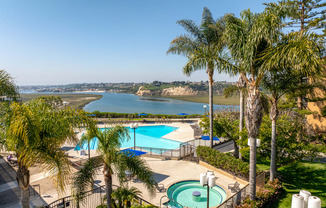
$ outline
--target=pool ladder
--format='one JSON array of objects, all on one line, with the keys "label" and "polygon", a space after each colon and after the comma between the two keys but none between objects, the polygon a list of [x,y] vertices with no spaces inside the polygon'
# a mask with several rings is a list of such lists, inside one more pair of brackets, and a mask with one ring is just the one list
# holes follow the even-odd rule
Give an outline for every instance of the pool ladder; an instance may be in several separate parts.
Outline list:
[{"label": "pool ladder", "polygon": [[168,208],[168,207],[175,208],[181,208],[185,207],[183,206],[173,199],[169,199],[168,196],[165,195],[161,197],[160,202],[160,208],[162,207],[162,199],[166,197],[168,200],[168,201],[163,203],[163,205],[164,205]]}]

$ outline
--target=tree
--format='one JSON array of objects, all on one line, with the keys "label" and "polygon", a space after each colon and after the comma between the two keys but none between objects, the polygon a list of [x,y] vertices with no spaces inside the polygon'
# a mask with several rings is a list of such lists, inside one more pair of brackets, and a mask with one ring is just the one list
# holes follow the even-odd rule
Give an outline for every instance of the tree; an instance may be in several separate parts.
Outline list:
[{"label": "tree", "polygon": [[[214,134],[218,137],[226,138],[229,140],[233,140],[234,142],[234,156],[238,158],[239,151],[238,146],[237,144],[240,136],[239,127],[238,129],[239,123],[239,117],[236,112],[223,111],[220,111],[216,112],[215,117],[213,122],[213,126]],[[209,129],[209,121],[207,117],[205,117],[200,121],[200,126],[204,128],[204,134],[205,132],[206,134]]]},{"label": "tree", "polygon": [[[307,31],[315,31],[321,30],[320,35],[325,38],[326,32],[326,28],[325,30],[326,22],[326,11],[324,8],[326,7],[326,3],[321,0],[288,0],[284,2],[284,3],[291,8],[288,13],[289,18],[290,16],[290,21],[286,22],[288,26],[294,28],[299,28],[300,32]],[[278,3],[283,4],[283,1]]]},{"label": "tree", "polygon": [[261,67],[261,63],[258,59],[262,54],[265,49],[272,45],[279,36],[283,17],[285,16],[282,8],[273,10],[267,7],[261,14],[253,14],[250,10],[246,10],[241,13],[241,19],[239,19],[230,14],[227,18],[227,31],[230,33],[228,37],[228,48],[234,60],[240,63],[246,73],[247,71],[249,78],[245,77],[247,92],[248,92],[246,106],[245,121],[249,140],[250,138],[250,163],[249,186],[250,189],[249,194],[251,200],[255,200],[256,192],[256,139],[259,135],[259,131],[262,119],[262,102],[261,102],[259,86],[266,70]]},{"label": "tree", "polygon": [[[283,166],[296,161],[300,161],[305,158],[309,158],[313,159],[318,153],[316,149],[318,145],[312,145],[311,142],[316,140],[316,136],[309,134],[309,129],[305,128],[304,116],[294,111],[290,110],[283,110],[282,114],[278,117],[277,134],[278,136],[276,142],[275,165],[277,169]],[[269,160],[272,151],[271,142],[272,138],[271,137],[272,122],[270,118],[266,115],[263,119],[260,136],[259,137],[261,140],[261,146],[258,152],[259,157],[263,160],[268,158]],[[303,139],[299,140],[297,138],[297,133],[301,133]],[[300,130],[304,128],[303,132]]]},{"label": "tree", "polygon": [[[104,178],[106,187],[106,195],[107,207],[112,208],[112,177],[115,173],[119,180],[120,184],[124,184],[126,180],[126,175],[125,171],[128,170],[134,173],[144,184],[151,194],[154,194],[156,183],[154,179],[151,171],[144,160],[140,157],[125,154],[120,152],[121,143],[126,139],[130,139],[127,129],[121,126],[115,126],[117,127],[105,129],[106,130],[102,131],[98,129],[94,132],[99,141],[98,147],[97,151],[98,151],[100,163],[104,164],[103,171]],[[79,200],[82,198],[83,192],[87,186],[91,185],[94,180],[95,174],[93,170],[98,168],[98,163],[89,161],[82,168],[79,172],[78,171],[79,176],[75,178],[73,185],[73,192]],[[92,189],[94,187],[89,187]]]},{"label": "tree", "polygon": [[230,71],[233,69],[233,65],[229,63],[228,59],[224,51],[225,45],[225,41],[223,41],[224,22],[221,20],[214,20],[210,11],[206,8],[204,8],[201,25],[197,26],[192,20],[181,20],[176,23],[180,24],[188,33],[187,35],[182,35],[174,39],[171,43],[167,53],[182,55],[186,56],[188,60],[186,64],[183,68],[184,73],[189,76],[193,72],[204,68],[209,77],[209,107],[210,129],[211,148],[213,145],[213,88],[214,82],[213,77],[215,69],[220,73],[223,71]]},{"label": "tree", "polygon": [[282,96],[288,93],[294,92],[298,89],[298,85],[300,82],[300,76],[293,74],[290,69],[285,69],[281,70],[272,70],[266,73],[263,78],[262,85],[267,91],[270,95],[268,99],[270,103],[270,108],[271,130],[271,144],[270,167],[270,181],[274,181],[276,174],[276,132],[277,120],[279,115],[279,111],[278,104]]},{"label": "tree", "polygon": [[42,99],[47,103],[51,105],[56,108],[57,108],[63,105],[63,102],[61,97],[57,96],[41,96],[36,99]]},{"label": "tree", "polygon": [[[326,29],[325,30],[326,22],[326,11],[324,8],[326,7],[326,3],[319,0],[288,0],[284,2],[279,2],[279,4],[284,4],[290,8],[287,14],[290,19],[286,24],[288,26],[292,28],[296,31],[300,31],[300,33],[304,33],[308,31],[313,31],[318,33],[321,41],[321,45],[325,43]],[[299,110],[303,109],[303,101],[306,94],[300,94],[297,99],[297,104]],[[305,78],[304,73],[301,79],[301,84],[304,84]],[[300,30],[296,30],[297,27]]]},{"label": "tree", "polygon": [[271,94],[270,100],[271,106],[270,117],[272,121],[272,133],[271,166],[271,171],[270,180],[274,180],[276,172],[276,166],[275,162],[276,152],[276,123],[278,115],[278,102],[282,95],[286,93],[291,94],[301,94],[313,91],[318,85],[317,82],[312,84],[308,83],[302,83],[302,75],[308,76],[313,80],[319,79],[323,66],[323,62],[318,44],[316,38],[319,37],[312,33],[292,32],[283,36],[282,36],[279,42],[268,49],[264,57],[265,67],[271,69],[265,77],[263,82],[264,86]]},{"label": "tree", "polygon": [[18,89],[15,84],[12,77],[4,70],[0,70],[0,101],[18,101],[20,98],[18,91]]},{"label": "tree", "polygon": [[[132,200],[136,198],[141,196],[141,193],[137,188],[133,187],[130,188],[126,186],[121,186],[123,187],[118,187],[117,189],[113,191],[112,195],[113,201],[113,207],[116,208],[123,208],[125,207],[130,208]],[[117,200],[117,204],[116,202]]]},{"label": "tree", "polygon": [[77,141],[74,132],[74,128],[83,125],[92,126],[93,122],[87,118],[85,112],[79,111],[60,109],[54,108],[42,100],[35,100],[23,105],[16,103],[11,104],[9,112],[6,113],[4,132],[4,138],[2,138],[2,145],[9,151],[14,151],[17,156],[18,167],[17,174],[17,181],[22,193],[21,198],[22,207],[26,208],[29,207],[29,191],[30,178],[29,167],[37,163],[41,165],[43,169],[56,176],[56,182],[58,190],[63,190],[65,187],[70,167],[67,157],[61,147],[66,141]]}]

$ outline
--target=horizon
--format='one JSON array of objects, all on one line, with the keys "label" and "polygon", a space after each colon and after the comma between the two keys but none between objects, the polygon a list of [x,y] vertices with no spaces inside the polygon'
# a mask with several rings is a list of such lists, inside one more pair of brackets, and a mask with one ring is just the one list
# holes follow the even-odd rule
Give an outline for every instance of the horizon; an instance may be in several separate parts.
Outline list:
[{"label": "horizon", "polygon": [[[35,0],[24,2],[0,0],[0,7],[4,9],[0,14],[0,30],[5,32],[0,33],[0,69],[6,70],[15,80],[16,84],[20,86],[33,85],[63,85],[75,83],[92,83],[151,82],[159,79],[164,82],[169,82],[174,80],[187,81],[204,81],[208,79],[204,69],[197,71],[188,77],[182,73],[182,68],[186,62],[186,58],[178,55],[165,55],[170,43],[175,37],[185,33],[182,27],[176,24],[177,20],[186,19],[194,20],[199,25],[204,6],[209,8],[215,20],[227,13],[234,13],[237,17],[242,10],[250,8],[254,12],[261,12],[265,7],[263,3],[274,2],[269,0],[260,1],[254,0],[246,1],[244,5],[241,0],[224,2],[193,0],[176,0],[144,0],[136,1],[128,0],[121,2],[99,0],[94,2],[72,0],[68,2],[63,0],[53,2],[49,1]],[[221,74],[215,73],[214,81],[236,81],[238,76],[232,77],[223,73]]]},{"label": "horizon", "polygon": [[[37,85],[39,84],[32,85],[34,84],[28,85],[16,85],[19,87],[30,87],[35,86],[33,87],[44,86],[57,86],[74,85],[91,84],[140,84],[144,83],[145,84],[150,84],[154,82],[84,82],[82,83],[76,83],[58,84],[51,84]],[[207,80],[195,81],[191,81],[187,80],[186,83],[188,82],[192,83],[197,82],[203,82],[207,83],[209,81]],[[214,82],[220,82],[235,83],[235,81],[231,81],[223,80],[220,81],[214,80]],[[163,83],[168,83],[180,81],[185,81],[183,80],[174,80],[172,81],[165,82]],[[162,82],[164,81],[157,80],[153,80],[156,81]]]}]

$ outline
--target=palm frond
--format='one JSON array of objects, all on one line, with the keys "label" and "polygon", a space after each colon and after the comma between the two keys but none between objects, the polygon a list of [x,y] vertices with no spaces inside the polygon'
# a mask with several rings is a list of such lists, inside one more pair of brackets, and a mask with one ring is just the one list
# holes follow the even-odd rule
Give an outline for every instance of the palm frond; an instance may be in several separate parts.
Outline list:
[{"label": "palm frond", "polygon": [[93,189],[94,182],[95,178],[95,174],[99,171],[98,167],[100,166],[99,160],[98,160],[94,158],[89,158],[91,159],[87,160],[80,170],[75,173],[74,179],[72,185],[72,192],[74,197],[78,204],[79,204],[80,200],[81,202],[85,196],[85,195],[87,188],[89,188]]},{"label": "palm frond", "polygon": [[203,38],[199,27],[196,25],[194,21],[190,20],[179,20],[181,21],[176,21],[178,22],[176,23],[180,25],[194,37],[197,39],[201,40]]},{"label": "palm frond", "polygon": [[124,173],[123,169],[127,168],[131,171],[143,182],[145,186],[149,191],[151,195],[155,195],[155,188],[157,183],[154,179],[153,174],[150,168],[142,158],[137,156],[132,157],[128,156],[125,154],[121,153],[120,156],[120,162],[119,166],[123,168],[119,171]]}]

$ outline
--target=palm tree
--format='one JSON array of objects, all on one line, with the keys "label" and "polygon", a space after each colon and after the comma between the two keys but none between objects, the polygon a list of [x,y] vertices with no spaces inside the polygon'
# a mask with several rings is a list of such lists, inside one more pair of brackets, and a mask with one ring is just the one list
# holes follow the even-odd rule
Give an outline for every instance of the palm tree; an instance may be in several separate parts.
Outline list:
[{"label": "palm tree", "polygon": [[262,104],[259,87],[263,76],[266,70],[261,67],[261,63],[257,59],[265,49],[274,43],[280,33],[280,29],[283,16],[282,10],[276,12],[266,8],[262,14],[254,14],[249,10],[244,10],[241,14],[240,20],[232,15],[228,15],[226,19],[226,25],[228,33],[228,48],[234,60],[242,67],[249,77],[244,77],[248,94],[246,104],[245,121],[249,140],[250,138],[250,160],[249,187],[250,189],[249,194],[251,200],[255,200],[256,192],[256,139],[259,133],[260,126],[262,121]]},{"label": "palm tree", "polygon": [[0,101],[15,101],[19,100],[20,96],[19,95],[18,90],[11,76],[4,70],[0,70]]},{"label": "palm tree", "polygon": [[[227,28],[230,33],[229,49],[234,59],[240,62],[249,76],[249,78],[246,77],[247,91],[248,92],[246,110],[246,125],[250,142],[250,156],[249,193],[251,201],[255,199],[256,191],[256,139],[258,135],[262,119],[262,104],[259,87],[263,78],[267,71],[277,68],[280,69],[284,68],[284,63],[290,63],[293,69],[301,73],[302,67],[305,68],[307,74],[310,70],[316,72],[320,66],[319,60],[316,56],[316,47],[309,48],[308,50],[304,49],[307,46],[317,46],[311,42],[307,43],[308,39],[296,39],[297,42],[285,41],[294,35],[290,35],[284,39],[284,37],[278,47],[273,52],[268,51],[277,43],[282,34],[281,31],[284,19],[287,11],[285,7],[272,3],[268,5],[262,14],[254,14],[247,10],[243,11],[240,19],[230,16],[227,21]],[[315,66],[309,67],[310,63]],[[241,28],[247,28],[245,30]]]},{"label": "palm tree", "polygon": [[206,8],[204,8],[201,25],[197,26],[192,20],[181,20],[177,22],[179,24],[190,34],[186,35],[182,35],[174,39],[171,43],[167,53],[182,55],[186,56],[188,60],[183,69],[184,74],[189,75],[196,70],[205,69],[209,77],[209,106],[210,128],[210,146],[213,147],[213,88],[214,82],[213,78],[214,72],[216,69],[219,73],[223,71],[230,71],[233,67],[233,65],[229,63],[227,58],[224,52],[225,44],[222,37],[224,29],[224,24],[222,20],[214,20],[210,11]]},{"label": "palm tree", "polygon": [[[130,188],[126,186],[121,186],[123,187],[118,187],[117,189],[113,191],[112,195],[113,201],[113,207],[116,208],[123,208],[125,203],[127,208],[130,208],[132,200],[138,197],[141,197],[141,193],[137,188],[133,187]],[[117,204],[116,202],[117,200]]]},{"label": "palm tree", "polygon": [[57,109],[44,102],[44,100],[39,99],[22,105],[15,103],[11,104],[10,109],[5,120],[5,137],[2,141],[2,145],[9,151],[14,151],[17,156],[18,167],[16,179],[21,190],[21,199],[22,207],[26,208],[29,207],[29,190],[30,178],[29,167],[37,163],[41,165],[44,170],[56,176],[56,183],[58,190],[63,190],[66,184],[66,180],[70,169],[69,163],[67,157],[61,147],[66,141],[77,141],[74,132],[74,128],[80,125],[85,125],[93,123],[86,116],[85,112],[81,111],[76,111],[69,109]]},{"label": "palm tree", "polygon": [[[156,183],[154,179],[151,171],[144,160],[140,157],[132,157],[120,152],[121,143],[125,140],[130,138],[127,129],[121,126],[117,126],[115,127],[106,129],[102,131],[98,129],[95,134],[99,141],[98,147],[99,161],[104,165],[103,170],[104,179],[106,187],[106,195],[107,207],[112,208],[112,177],[115,173],[118,177],[120,184],[124,184],[126,180],[126,175],[125,171],[128,170],[134,173],[144,184],[151,194],[154,194]],[[73,191],[78,197],[83,194],[82,191],[94,181],[95,173],[93,170],[98,168],[98,163],[94,162],[90,162],[81,169],[78,173],[79,175],[76,179],[73,184]]]},{"label": "palm tree", "polygon": [[[271,94],[269,99],[271,104],[270,117],[272,121],[271,157],[270,173],[270,180],[273,181],[276,175],[276,125],[278,114],[278,102],[284,93],[295,94],[299,91],[313,91],[318,84],[302,83],[302,74],[314,80],[319,79],[324,63],[320,53],[316,38],[315,34],[311,33],[291,32],[291,33],[284,35],[278,43],[268,49],[263,58],[265,62],[264,67],[271,69],[268,74],[266,74],[263,80],[263,85]],[[274,68],[272,67],[278,67],[277,70]]]}]

